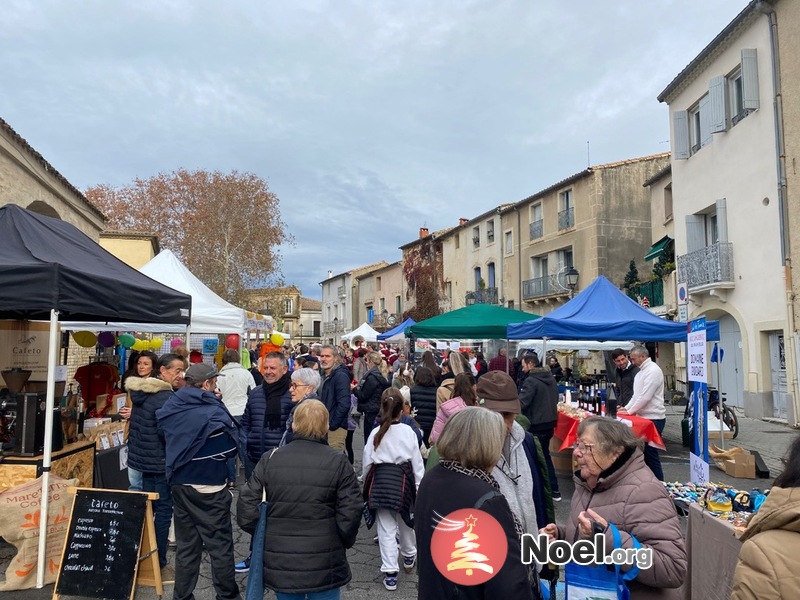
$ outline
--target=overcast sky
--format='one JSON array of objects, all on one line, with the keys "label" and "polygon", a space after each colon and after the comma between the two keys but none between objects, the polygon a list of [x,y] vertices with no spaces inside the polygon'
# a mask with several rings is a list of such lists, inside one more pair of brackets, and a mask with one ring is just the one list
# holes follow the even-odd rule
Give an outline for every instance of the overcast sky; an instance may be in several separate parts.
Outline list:
[{"label": "overcast sky", "polygon": [[320,298],[319,283],[330,269],[336,273],[384,259],[390,262],[400,259],[398,246],[416,238],[421,225],[437,230],[527,196],[587,167],[587,140],[592,165],[670,150],[667,107],[654,98],[748,2],[744,0],[374,0],[287,1],[151,0],[119,1],[3,0],[0,28],[0,115],[79,190],[101,183],[120,185],[178,168],[252,172],[266,179],[281,201],[282,216],[298,244],[283,251],[283,275],[310,297]]}]

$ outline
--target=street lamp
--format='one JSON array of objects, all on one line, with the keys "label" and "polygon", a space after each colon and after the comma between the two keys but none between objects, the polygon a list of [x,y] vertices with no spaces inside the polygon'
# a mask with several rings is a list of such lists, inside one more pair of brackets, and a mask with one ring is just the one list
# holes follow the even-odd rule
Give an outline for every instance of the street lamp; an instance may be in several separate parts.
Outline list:
[{"label": "street lamp", "polygon": [[334,329],[333,342],[335,345],[336,341],[336,333],[338,330],[338,317],[334,317],[333,321]]},{"label": "street lamp", "polygon": [[579,276],[579,272],[573,267],[575,266],[570,266],[568,271],[566,273],[566,278],[567,284],[570,289],[570,297],[572,297],[578,282]]}]

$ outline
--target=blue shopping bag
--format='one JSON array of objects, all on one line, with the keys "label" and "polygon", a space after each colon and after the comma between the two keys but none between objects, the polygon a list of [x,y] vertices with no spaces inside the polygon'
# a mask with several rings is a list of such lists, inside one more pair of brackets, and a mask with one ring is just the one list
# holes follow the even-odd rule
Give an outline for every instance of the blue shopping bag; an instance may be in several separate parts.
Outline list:
[{"label": "blue shopping bag", "polygon": [[[630,593],[625,582],[635,579],[640,569],[635,565],[627,572],[623,574],[619,565],[614,565],[613,571],[604,565],[580,565],[573,563],[567,563],[565,567],[566,600],[629,600]],[[615,549],[621,548],[621,536],[616,526],[609,522],[608,526],[612,533]],[[642,547],[637,539],[632,536],[633,546],[638,549]]]},{"label": "blue shopping bag", "polygon": [[264,569],[264,547],[267,522],[268,504],[266,497],[266,489],[262,487],[262,500],[259,506],[259,519],[253,537],[252,551],[250,561],[250,568],[247,579],[246,600],[263,600],[264,592],[264,585],[263,581]]}]

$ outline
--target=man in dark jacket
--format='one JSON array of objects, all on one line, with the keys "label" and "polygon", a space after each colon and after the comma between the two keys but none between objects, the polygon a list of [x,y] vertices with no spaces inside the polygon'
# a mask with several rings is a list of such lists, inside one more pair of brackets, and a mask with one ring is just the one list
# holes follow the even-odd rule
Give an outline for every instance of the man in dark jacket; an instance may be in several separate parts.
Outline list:
[{"label": "man in dark jacket", "polygon": [[163,432],[166,445],[166,475],[171,484],[177,545],[176,552],[176,570],[173,600],[192,600],[204,549],[209,554],[212,570],[212,579],[217,598],[221,600],[240,600],[239,588],[235,579],[233,539],[230,509],[232,496],[227,487],[227,459],[237,453],[238,426],[215,392],[218,373],[215,367],[199,362],[188,369],[185,376],[187,385],[174,393],[156,413],[159,429]]},{"label": "man in dark jacket", "polygon": [[329,412],[330,428],[328,435],[328,445],[335,449],[344,451],[347,432],[347,421],[350,409],[351,381],[351,375],[349,369],[343,364],[336,348],[331,345],[325,345],[321,348],[319,357],[323,378],[320,394],[321,400]]},{"label": "man in dark jacket", "polygon": [[263,358],[264,382],[249,393],[247,403],[241,419],[241,433],[246,442],[245,478],[249,479],[255,466],[264,454],[279,446],[286,428],[286,422],[292,407],[290,387],[291,379],[286,358],[281,352],[270,352]]},{"label": "man in dark jacket", "polygon": [[627,405],[633,396],[633,384],[635,376],[639,372],[639,368],[632,363],[624,350],[618,348],[612,351],[611,356],[613,361],[616,366],[616,383],[615,388],[618,406],[623,406]]},{"label": "man in dark jacket", "polygon": [[560,501],[561,497],[553,463],[550,454],[549,448],[558,417],[558,390],[557,383],[549,368],[543,368],[537,355],[533,354],[528,354],[522,357],[523,378],[521,383],[519,396],[522,412],[530,422],[528,431],[539,439],[547,466],[551,487],[553,501]]}]

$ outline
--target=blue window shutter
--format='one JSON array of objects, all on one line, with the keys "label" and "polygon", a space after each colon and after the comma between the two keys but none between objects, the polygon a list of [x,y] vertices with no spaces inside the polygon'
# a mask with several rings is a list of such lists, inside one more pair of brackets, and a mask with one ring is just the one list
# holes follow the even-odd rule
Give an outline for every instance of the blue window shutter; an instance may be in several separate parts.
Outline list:
[{"label": "blue window shutter", "polygon": [[710,128],[710,105],[709,96],[707,93],[700,101],[699,105],[700,119],[701,147],[711,143],[713,138]]},{"label": "blue window shutter", "polygon": [[728,242],[727,217],[727,212],[726,199],[722,198],[716,201],[717,229],[717,241],[720,243]]},{"label": "blue window shutter", "polygon": [[726,80],[724,76],[718,76],[711,79],[709,83],[709,116],[710,134],[726,131],[726,121],[725,98]]},{"label": "blue window shutter", "polygon": [[677,160],[684,160],[689,158],[689,142],[688,113],[686,110],[682,110],[673,112],[673,158]]},{"label": "blue window shutter", "polygon": [[692,252],[706,247],[705,238],[705,220],[703,215],[686,215],[685,220],[686,226],[687,252]]},{"label": "blue window shutter", "polygon": [[759,108],[759,93],[758,76],[757,53],[757,49],[742,49],[741,54],[742,61],[741,66],[743,89],[743,108],[755,110]]}]

